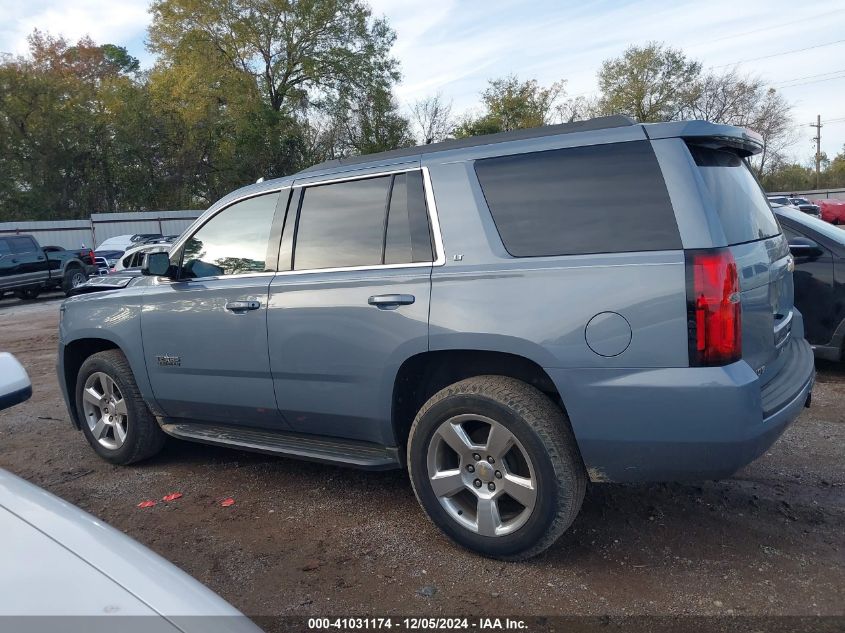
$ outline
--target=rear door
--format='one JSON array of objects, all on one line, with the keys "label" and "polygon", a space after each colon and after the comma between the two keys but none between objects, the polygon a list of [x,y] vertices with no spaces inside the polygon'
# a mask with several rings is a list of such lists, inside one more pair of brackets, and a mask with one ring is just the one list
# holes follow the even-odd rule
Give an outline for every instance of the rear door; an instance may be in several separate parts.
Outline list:
[{"label": "rear door", "polygon": [[347,179],[337,182],[308,184],[295,189],[283,236],[278,273],[271,284],[268,329],[270,361],[278,404],[290,427],[299,432],[391,444],[390,426],[393,380],[403,360],[428,349],[428,318],[433,251],[422,172],[416,168],[405,171]]},{"label": "rear door", "polygon": [[709,193],[711,202],[717,213],[730,250],[736,262],[741,294],[742,318],[742,356],[762,378],[764,383],[780,369],[779,357],[791,334],[794,294],[791,270],[792,260],[788,246],[764,193],[743,159],[731,151],[690,145],[690,150]]}]

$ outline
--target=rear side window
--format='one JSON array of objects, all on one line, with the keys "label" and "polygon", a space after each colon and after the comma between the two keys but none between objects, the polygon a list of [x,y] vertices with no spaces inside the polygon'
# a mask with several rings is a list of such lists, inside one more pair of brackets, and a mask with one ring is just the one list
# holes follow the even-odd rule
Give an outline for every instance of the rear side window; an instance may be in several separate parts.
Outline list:
[{"label": "rear side window", "polygon": [[300,270],[371,265],[382,264],[384,225],[391,177],[387,176],[311,187],[305,190],[297,229],[293,269]]},{"label": "rear side window", "polygon": [[384,264],[420,262],[428,262],[433,260],[429,225],[421,171],[396,174],[391,192],[386,238]]},{"label": "rear side window", "polygon": [[780,229],[764,193],[744,161],[738,156],[731,152],[690,145],[690,151],[710,194],[712,202],[719,217],[727,240],[730,245],[759,240],[780,234]]},{"label": "rear side window", "polygon": [[630,142],[563,149],[483,159],[475,162],[475,169],[489,208],[506,250],[516,257],[665,250],[674,250],[682,247],[674,214],[656,157],[647,141]]},{"label": "rear side window", "polygon": [[0,239],[0,256],[8,254],[12,253],[8,243],[8,240],[4,239]]},{"label": "rear side window", "polygon": [[390,176],[383,176],[308,187],[304,191],[296,234],[294,252],[294,270],[302,270],[424,262],[432,262],[432,249],[421,171],[413,171]]}]

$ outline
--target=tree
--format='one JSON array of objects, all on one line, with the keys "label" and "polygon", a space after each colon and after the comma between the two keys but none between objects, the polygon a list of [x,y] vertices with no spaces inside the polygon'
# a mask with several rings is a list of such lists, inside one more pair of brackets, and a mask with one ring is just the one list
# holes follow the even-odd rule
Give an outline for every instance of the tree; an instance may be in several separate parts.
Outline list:
[{"label": "tree", "polygon": [[55,38],[36,31],[29,38],[30,51],[27,57],[5,57],[0,65],[0,163],[4,177],[0,183],[0,214],[7,218],[84,217],[93,212],[132,208],[153,186],[143,173],[144,150],[139,149],[147,137],[148,121],[141,127],[130,129],[124,127],[140,120],[137,116],[121,118],[127,104],[144,108],[144,88],[134,75],[138,63],[121,47],[110,45],[99,46],[86,37],[71,45],[62,38]]},{"label": "tree", "polygon": [[342,95],[324,108],[327,116],[318,118],[312,125],[309,121],[311,145],[314,149],[313,162],[352,155],[374,153],[414,145],[414,140],[408,119],[401,115],[391,91],[378,88],[363,91],[345,90]]},{"label": "tree", "polygon": [[785,150],[795,142],[795,131],[791,115],[791,105],[773,88],[768,88],[750,113],[747,127],[760,134],[763,140],[763,149],[761,153],[754,157],[753,163],[758,176],[762,176],[769,167],[770,163],[776,163],[781,161]]},{"label": "tree", "polygon": [[632,46],[625,50],[621,57],[604,61],[598,73],[598,81],[600,92],[598,107],[601,114],[626,114],[641,122],[656,122],[676,119],[695,98],[702,66],[699,62],[687,59],[682,51],[668,47],[661,43],[651,42],[643,47]]},{"label": "tree", "polygon": [[178,58],[186,40],[207,44],[209,49],[216,51],[232,68],[250,75],[259,83],[263,95],[271,109],[291,114],[320,93],[336,93],[346,86],[390,85],[398,79],[397,61],[388,54],[396,36],[384,19],[372,19],[369,7],[360,0],[189,0],[155,0],[151,6],[152,22],[149,31],[149,47],[165,66]]},{"label": "tree", "polygon": [[560,98],[564,95],[565,81],[558,81],[547,87],[541,87],[536,80],[521,81],[514,75],[489,81],[487,89],[481,95],[485,111],[478,116],[468,115],[457,126],[454,133],[457,138],[541,126],[552,122],[557,114],[556,107]]},{"label": "tree", "polygon": [[709,73],[699,78],[693,91],[694,99],[681,111],[681,118],[692,118],[749,128],[763,137],[763,151],[751,160],[759,178],[763,176],[771,166],[782,164],[784,150],[795,142],[794,126],[791,116],[791,105],[775,89],[768,87],[759,77],[739,75],[734,69],[721,73]]},{"label": "tree", "polygon": [[845,147],[844,145],[842,151],[835,156],[829,163],[823,174],[822,182],[825,187],[838,188],[845,187]]},{"label": "tree", "polygon": [[231,66],[221,52],[202,37],[186,37],[167,63],[158,63],[149,75],[149,88],[155,108],[167,122],[161,134],[162,150],[161,176],[168,184],[168,206],[172,208],[206,206],[231,190],[262,177],[275,177],[296,171],[304,162],[303,124],[292,115],[272,109],[264,99],[258,85],[252,76]]},{"label": "tree", "polygon": [[412,120],[415,128],[417,138],[421,144],[425,144],[442,141],[451,135],[455,126],[451,115],[452,102],[445,103],[441,93],[437,93],[436,95],[419,100],[411,107]]}]

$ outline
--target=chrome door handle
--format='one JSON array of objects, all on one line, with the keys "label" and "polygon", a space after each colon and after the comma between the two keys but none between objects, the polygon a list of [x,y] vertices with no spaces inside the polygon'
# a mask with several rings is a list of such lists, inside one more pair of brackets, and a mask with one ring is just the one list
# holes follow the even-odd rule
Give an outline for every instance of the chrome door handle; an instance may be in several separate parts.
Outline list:
[{"label": "chrome door handle", "polygon": [[409,305],[415,303],[415,296],[407,294],[387,294],[385,295],[378,295],[370,296],[368,300],[369,305],[372,305],[382,309],[394,309],[401,305]]},{"label": "chrome door handle", "polygon": [[240,313],[259,309],[261,305],[259,301],[255,300],[246,300],[242,301],[230,301],[225,304],[226,309],[236,313]]}]

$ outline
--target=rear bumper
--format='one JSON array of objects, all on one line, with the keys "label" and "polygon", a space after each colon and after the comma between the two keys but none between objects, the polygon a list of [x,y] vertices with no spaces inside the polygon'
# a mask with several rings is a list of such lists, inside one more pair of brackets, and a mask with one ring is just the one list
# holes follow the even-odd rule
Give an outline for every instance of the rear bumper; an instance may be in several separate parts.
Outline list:
[{"label": "rear bumper", "polygon": [[785,347],[783,369],[763,387],[757,375],[744,360],[725,367],[615,370],[589,370],[547,369],[563,397],[583,459],[593,481],[670,481],[716,479],[729,476],[764,453],[798,415],[807,402],[815,380],[812,348],[803,338],[795,338]]}]

